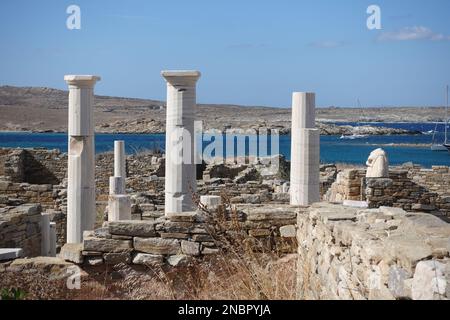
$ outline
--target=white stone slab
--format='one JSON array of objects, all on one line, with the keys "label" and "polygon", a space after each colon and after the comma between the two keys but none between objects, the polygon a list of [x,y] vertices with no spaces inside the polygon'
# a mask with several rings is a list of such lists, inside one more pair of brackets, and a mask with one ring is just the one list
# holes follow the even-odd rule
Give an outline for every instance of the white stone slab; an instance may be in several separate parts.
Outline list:
[{"label": "white stone slab", "polygon": [[357,208],[368,208],[368,203],[365,201],[360,201],[348,200],[344,200],[343,205],[345,206]]},{"label": "white stone slab", "polygon": [[16,259],[21,257],[23,253],[23,250],[19,248],[0,248],[0,261],[4,261]]}]

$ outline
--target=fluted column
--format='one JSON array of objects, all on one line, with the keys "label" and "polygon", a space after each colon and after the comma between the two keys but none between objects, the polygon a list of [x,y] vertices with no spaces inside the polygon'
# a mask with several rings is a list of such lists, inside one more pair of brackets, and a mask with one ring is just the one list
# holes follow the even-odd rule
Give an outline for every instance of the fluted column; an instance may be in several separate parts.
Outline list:
[{"label": "fluted column", "polygon": [[69,112],[68,133],[69,137],[68,158],[67,219],[67,243],[82,243],[83,231],[90,230],[94,228],[96,214],[95,191],[95,156],[94,133],[93,104],[94,95],[93,90],[96,82],[100,80],[100,77],[89,75],[68,75],[63,78],[67,83],[69,87]]},{"label": "fluted column", "polygon": [[293,96],[292,111],[291,153],[290,198],[291,205],[298,205],[305,206],[320,201],[320,131],[315,128],[315,93],[294,92]]},{"label": "fluted column", "polygon": [[164,71],[161,73],[167,82],[166,133],[165,200],[165,214],[178,213],[193,210],[192,192],[196,191],[195,137],[194,123],[196,110],[196,84],[201,75],[199,71]]}]

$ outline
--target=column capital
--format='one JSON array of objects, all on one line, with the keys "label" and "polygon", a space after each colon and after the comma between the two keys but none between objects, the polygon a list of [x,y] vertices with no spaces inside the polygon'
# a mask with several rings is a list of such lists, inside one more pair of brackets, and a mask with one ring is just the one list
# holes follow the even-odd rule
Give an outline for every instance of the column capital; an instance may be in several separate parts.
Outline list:
[{"label": "column capital", "polygon": [[73,86],[79,88],[92,88],[96,83],[96,82],[101,80],[101,77],[92,75],[66,75],[65,74],[64,79],[69,86]]},{"label": "column capital", "polygon": [[201,73],[199,71],[191,70],[163,70],[165,71],[161,71],[162,78],[163,76],[167,82],[175,86],[180,85],[184,85],[195,84],[200,77],[201,77]]}]

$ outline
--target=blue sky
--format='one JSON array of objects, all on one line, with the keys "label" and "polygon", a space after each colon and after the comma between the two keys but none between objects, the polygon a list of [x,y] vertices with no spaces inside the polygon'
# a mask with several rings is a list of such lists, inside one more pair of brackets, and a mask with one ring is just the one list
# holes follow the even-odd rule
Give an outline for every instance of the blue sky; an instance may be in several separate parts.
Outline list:
[{"label": "blue sky", "polygon": [[[103,78],[96,88],[98,94],[144,98],[165,99],[165,84],[159,73],[164,69],[199,69],[203,75],[198,84],[198,103],[227,103],[289,107],[292,91],[316,91],[318,106],[354,106],[358,97],[364,106],[420,105],[442,105],[444,101],[444,85],[450,82],[450,0],[345,0],[275,1],[239,0],[214,1],[210,0],[159,1],[139,0],[118,1],[82,0],[67,1],[63,0],[0,0],[0,85],[43,86],[65,89],[64,74],[96,74]],[[367,7],[372,4],[380,5],[382,15],[382,30],[367,30]],[[67,30],[66,25],[66,8],[73,3],[81,8],[81,30]]]}]

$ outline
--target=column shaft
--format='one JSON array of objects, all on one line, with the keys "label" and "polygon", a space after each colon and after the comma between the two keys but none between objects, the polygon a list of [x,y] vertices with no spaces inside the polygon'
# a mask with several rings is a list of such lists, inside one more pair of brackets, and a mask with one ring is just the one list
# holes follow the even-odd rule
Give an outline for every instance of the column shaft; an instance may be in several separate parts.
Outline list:
[{"label": "column shaft", "polygon": [[190,211],[193,209],[192,193],[196,191],[196,186],[195,143],[195,135],[194,124],[196,108],[196,83],[201,74],[196,71],[163,71],[162,75],[165,79],[167,83],[167,91],[166,144],[165,210],[166,214]]},{"label": "column shaft", "polygon": [[69,137],[68,156],[67,219],[67,243],[81,243],[83,239],[83,231],[94,229],[96,214],[95,191],[95,153],[94,130],[93,107],[93,88],[95,84],[101,78],[93,76],[65,76],[65,80],[69,86]]},{"label": "column shaft", "polygon": [[305,206],[320,201],[320,131],[315,128],[315,93],[301,93],[297,92],[293,94],[292,117],[291,150],[290,201],[291,205],[298,205]]}]

